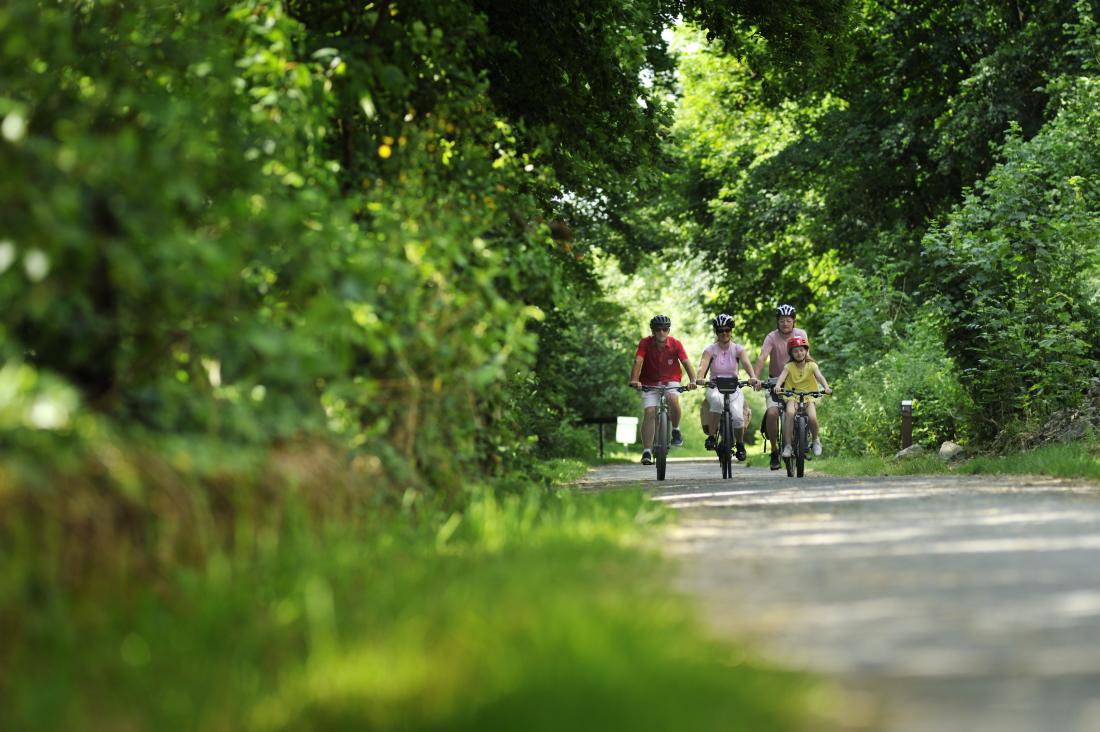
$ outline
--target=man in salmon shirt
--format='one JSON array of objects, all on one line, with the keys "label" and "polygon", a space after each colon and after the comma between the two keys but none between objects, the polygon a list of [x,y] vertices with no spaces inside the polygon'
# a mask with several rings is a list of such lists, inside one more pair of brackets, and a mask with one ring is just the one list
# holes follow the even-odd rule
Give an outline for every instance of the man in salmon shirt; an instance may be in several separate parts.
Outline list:
[{"label": "man in salmon shirt", "polygon": [[[630,380],[630,387],[640,390],[642,386],[679,386],[682,378],[681,364],[689,376],[688,389],[695,389],[695,372],[681,342],[669,336],[672,320],[666,315],[656,315],[650,320],[651,336],[640,339]],[[642,391],[642,398],[644,411],[642,435],[644,447],[641,462],[644,466],[652,464],[652,446],[655,428],[656,412],[660,396],[657,391]],[[678,391],[668,391],[667,396],[672,434],[671,444],[675,446],[682,445],[683,441],[679,428],[681,413]]]},{"label": "man in salmon shirt", "polygon": [[[767,335],[762,345],[759,357],[755,365],[755,373],[762,375],[763,362],[768,361],[768,377],[774,383],[781,373],[789,360],[787,342],[793,336],[808,337],[805,331],[795,327],[796,308],[789,304],[781,304],[776,309],[776,328]],[[765,399],[767,411],[765,417],[765,431],[771,445],[770,468],[777,471],[780,467],[779,452],[777,441],[779,413],[785,407],[782,402],[775,399],[769,388],[766,392]]]}]

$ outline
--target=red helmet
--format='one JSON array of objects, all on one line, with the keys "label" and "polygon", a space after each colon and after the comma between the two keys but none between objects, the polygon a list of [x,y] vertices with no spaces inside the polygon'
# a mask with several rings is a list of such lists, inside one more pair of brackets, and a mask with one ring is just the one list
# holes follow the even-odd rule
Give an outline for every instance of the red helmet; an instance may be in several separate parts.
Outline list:
[{"label": "red helmet", "polygon": [[800,346],[808,349],[808,340],[804,337],[795,335],[788,339],[787,346],[789,351],[794,348]]}]

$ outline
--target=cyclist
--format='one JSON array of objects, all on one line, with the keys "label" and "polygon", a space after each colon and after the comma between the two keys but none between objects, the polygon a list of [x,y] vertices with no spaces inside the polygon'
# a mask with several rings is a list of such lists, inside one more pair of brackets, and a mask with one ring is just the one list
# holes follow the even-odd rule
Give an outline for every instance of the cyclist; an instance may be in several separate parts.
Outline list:
[{"label": "cyclist", "polygon": [[[783,388],[806,392],[817,391],[820,383],[821,390],[828,394],[833,393],[817,363],[809,356],[808,341],[804,336],[792,336],[788,341],[787,348],[790,358],[779,377],[775,387],[776,393]],[[786,458],[792,455],[792,440],[794,416],[799,402],[798,398],[791,397],[786,399],[786,408],[784,420],[785,432],[782,457]],[[814,456],[821,456],[822,447],[819,435],[815,399],[811,397],[806,399],[805,408],[810,431],[813,438],[812,449]]]},{"label": "cyclist", "polygon": [[[701,378],[706,378],[709,369],[711,376],[738,376],[740,366],[744,368],[754,389],[760,386],[745,349],[742,345],[732,342],[731,334],[733,319],[731,315],[723,313],[712,319],[711,323],[717,340],[705,348],[697,371]],[[709,450],[715,449],[718,423],[724,407],[724,398],[717,388],[708,387],[706,394],[707,409],[702,422],[703,431],[707,436],[705,447]],[[730,405],[735,435],[735,456],[738,461],[745,461],[744,432],[743,394],[738,390],[731,395]]]},{"label": "cyclist", "polygon": [[[695,372],[680,341],[670,336],[671,320],[667,315],[656,315],[650,320],[651,336],[642,338],[638,345],[629,385],[637,390],[644,386],[679,386],[682,378],[681,365],[686,369],[690,380],[687,388],[695,390]],[[652,446],[655,428],[655,416],[661,393],[654,391],[642,391],[642,398],[644,411],[642,435],[643,439],[643,451],[641,464],[652,465]],[[678,392],[670,391],[666,393],[669,410],[669,417],[672,428],[671,446],[683,445],[680,429],[681,411]]]},{"label": "cyclist", "polygon": [[[806,331],[795,327],[796,308],[789,304],[781,304],[775,310],[776,328],[765,337],[755,368],[755,373],[762,375],[764,362],[768,360],[768,377],[773,379],[779,376],[788,361],[787,345],[788,339],[795,335],[807,338]],[[782,403],[769,391],[765,396],[765,432],[771,446],[770,467],[774,471],[780,469],[779,451],[777,441],[780,410],[784,408]]]}]

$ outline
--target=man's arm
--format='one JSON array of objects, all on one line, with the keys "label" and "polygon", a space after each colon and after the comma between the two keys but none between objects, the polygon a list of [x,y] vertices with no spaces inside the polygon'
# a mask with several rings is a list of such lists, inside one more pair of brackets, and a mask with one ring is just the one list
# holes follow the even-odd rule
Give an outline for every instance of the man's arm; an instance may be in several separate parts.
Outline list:
[{"label": "man's arm", "polygon": [[769,339],[766,338],[764,344],[762,345],[760,354],[754,368],[754,373],[759,374],[763,374],[763,370],[764,363],[769,359],[770,349]]},{"label": "man's arm", "polygon": [[680,359],[681,363],[687,372],[690,380],[688,387],[690,389],[696,389],[696,372],[688,359],[685,357]]},{"label": "man's arm", "polygon": [[636,356],[630,379],[630,386],[637,388],[641,386],[639,379],[641,369],[645,359],[641,356]]}]

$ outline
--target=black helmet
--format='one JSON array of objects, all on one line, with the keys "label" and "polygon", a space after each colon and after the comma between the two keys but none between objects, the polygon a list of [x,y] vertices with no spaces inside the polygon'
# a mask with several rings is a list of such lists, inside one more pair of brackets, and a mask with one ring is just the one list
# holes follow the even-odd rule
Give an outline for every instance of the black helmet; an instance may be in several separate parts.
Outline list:
[{"label": "black helmet", "polygon": [[671,329],[671,320],[667,315],[660,314],[653,317],[650,321],[650,329]]},{"label": "black helmet", "polygon": [[733,328],[733,317],[726,313],[722,313],[713,318],[711,322],[712,328],[716,331],[720,328]]},{"label": "black helmet", "polygon": [[796,308],[789,304],[780,304],[775,311],[776,317],[781,317],[783,316],[796,317]]}]

